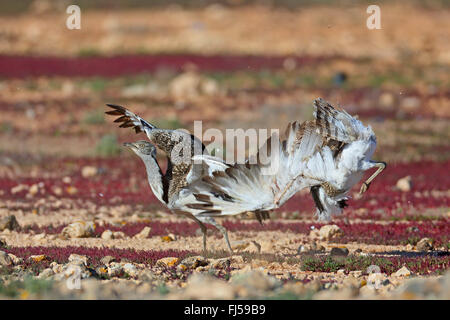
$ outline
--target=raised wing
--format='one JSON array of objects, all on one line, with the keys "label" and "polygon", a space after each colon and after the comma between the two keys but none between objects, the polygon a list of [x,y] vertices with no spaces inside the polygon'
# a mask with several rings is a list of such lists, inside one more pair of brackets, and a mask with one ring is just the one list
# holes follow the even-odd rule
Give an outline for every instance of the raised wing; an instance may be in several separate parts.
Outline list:
[{"label": "raised wing", "polygon": [[155,129],[157,128],[132,112],[121,106],[112,104],[105,104],[109,107],[113,109],[113,110],[105,112],[106,114],[116,116],[120,116],[113,122],[121,123],[119,127],[123,128],[132,127],[134,128],[136,133],[144,132],[148,135],[151,130]]},{"label": "raised wing", "polygon": [[[122,106],[110,104],[105,104],[114,110],[104,112],[109,115],[119,116],[114,122],[121,123],[120,128],[134,127],[136,133],[145,132],[150,141],[154,143],[158,148],[165,152],[168,157],[176,164],[183,162],[186,164],[190,163],[191,157],[196,154],[207,153],[206,149],[202,142],[192,134],[179,129],[174,130],[166,129],[160,129],[145,120]],[[186,149],[190,151],[190,154],[183,154]]]},{"label": "raised wing", "polygon": [[318,97],[314,102],[315,112],[314,110],[315,124],[321,135],[329,140],[335,140],[341,142],[350,143],[361,138],[361,135],[365,133],[367,129],[360,121],[353,117],[344,110],[338,110],[322,99]]},{"label": "raised wing", "polygon": [[[233,215],[249,211],[261,212],[276,209],[299,190],[320,183],[316,179],[307,177],[302,174],[303,167],[313,155],[322,140],[309,124],[301,125],[295,122],[288,125],[286,141],[281,142],[277,136],[270,137],[252,160],[244,164],[236,164],[220,172],[216,172],[211,176],[205,177],[197,183],[190,186],[196,198],[201,203],[192,205],[197,209],[203,208],[203,214],[208,216]],[[301,128],[303,135],[298,135]]]}]

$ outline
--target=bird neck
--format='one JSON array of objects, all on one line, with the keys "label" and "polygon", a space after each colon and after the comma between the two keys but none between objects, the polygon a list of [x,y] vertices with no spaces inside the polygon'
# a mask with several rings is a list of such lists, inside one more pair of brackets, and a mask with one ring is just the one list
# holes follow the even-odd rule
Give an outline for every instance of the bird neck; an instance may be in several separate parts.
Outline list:
[{"label": "bird neck", "polygon": [[149,156],[144,159],[145,168],[146,167],[148,182],[155,196],[163,203],[166,203],[163,199],[164,192],[163,183],[163,177],[162,172],[158,163],[156,159],[151,156]]}]

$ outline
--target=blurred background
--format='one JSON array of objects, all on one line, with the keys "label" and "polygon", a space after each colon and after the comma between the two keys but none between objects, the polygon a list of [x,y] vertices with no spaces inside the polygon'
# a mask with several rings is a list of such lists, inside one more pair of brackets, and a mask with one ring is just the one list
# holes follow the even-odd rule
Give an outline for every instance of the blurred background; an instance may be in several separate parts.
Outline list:
[{"label": "blurred background", "polygon": [[[193,129],[193,120],[203,120],[203,130],[210,128],[279,128],[283,133],[288,121],[312,119],[312,100],[321,97],[357,116],[372,126],[378,138],[378,146],[374,158],[393,164],[427,165],[431,161],[437,164],[432,174],[447,172],[450,152],[450,40],[450,1],[376,1],[381,10],[381,29],[369,30],[366,23],[370,15],[366,10],[371,3],[367,1],[297,1],[239,0],[217,1],[196,0],[146,1],[56,1],[37,0],[33,1],[1,1],[0,8],[0,168],[5,199],[21,198],[28,191],[12,192],[11,188],[22,182],[29,186],[44,181],[45,188],[58,197],[87,197],[100,202],[114,197],[98,197],[99,193],[114,194],[120,190],[139,202],[149,196],[146,180],[137,178],[144,169],[136,157],[122,148],[122,142],[144,139],[144,135],[135,135],[133,131],[121,129],[104,115],[105,103],[122,104],[159,127]],[[70,4],[80,5],[81,29],[69,30],[65,24],[70,15],[66,11]],[[437,186],[448,193],[438,201],[449,202],[447,179]],[[405,168],[391,177],[396,179],[411,173],[410,166]],[[60,180],[66,176],[73,178],[72,189]],[[419,172],[424,180],[429,175],[421,168]],[[108,188],[107,183],[118,183],[118,188]],[[432,188],[428,182],[424,182],[423,188]],[[118,195],[119,202],[124,201],[124,195]],[[402,198],[401,204],[411,200]]]}]

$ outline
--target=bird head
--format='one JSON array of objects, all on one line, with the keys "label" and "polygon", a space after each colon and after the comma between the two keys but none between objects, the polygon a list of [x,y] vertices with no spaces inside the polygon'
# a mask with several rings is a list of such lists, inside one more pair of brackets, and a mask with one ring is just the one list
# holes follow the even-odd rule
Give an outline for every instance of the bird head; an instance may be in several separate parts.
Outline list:
[{"label": "bird head", "polygon": [[147,141],[141,140],[142,141],[132,142],[127,142],[123,144],[126,147],[130,149],[138,155],[139,157],[144,158],[151,156],[151,157],[156,158],[156,148],[154,145]]}]

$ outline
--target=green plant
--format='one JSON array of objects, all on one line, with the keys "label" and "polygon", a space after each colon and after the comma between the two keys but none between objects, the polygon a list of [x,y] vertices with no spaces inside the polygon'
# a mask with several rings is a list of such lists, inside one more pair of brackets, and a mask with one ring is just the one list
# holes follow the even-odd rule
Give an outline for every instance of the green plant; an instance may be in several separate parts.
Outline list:
[{"label": "green plant", "polygon": [[121,150],[118,143],[117,137],[113,134],[107,134],[106,136],[105,134],[97,144],[96,148],[96,152],[98,155],[105,156],[114,156],[120,153]]}]

